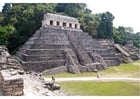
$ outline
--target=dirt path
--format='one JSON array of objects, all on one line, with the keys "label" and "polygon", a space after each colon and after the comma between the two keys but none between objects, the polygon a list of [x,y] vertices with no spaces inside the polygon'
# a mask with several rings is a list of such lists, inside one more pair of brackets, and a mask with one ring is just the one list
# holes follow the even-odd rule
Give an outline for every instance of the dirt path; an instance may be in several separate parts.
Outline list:
[{"label": "dirt path", "polygon": [[140,66],[140,62],[138,63],[133,63],[134,65],[139,66]]},{"label": "dirt path", "polygon": [[[114,77],[116,78],[108,77],[102,77],[104,78],[100,77],[102,78],[90,77],[71,77],[69,78],[55,78],[56,80],[56,82],[71,81],[129,81],[136,82],[140,82],[140,78],[134,78],[120,77]],[[46,81],[51,80],[51,78],[45,78]]]}]

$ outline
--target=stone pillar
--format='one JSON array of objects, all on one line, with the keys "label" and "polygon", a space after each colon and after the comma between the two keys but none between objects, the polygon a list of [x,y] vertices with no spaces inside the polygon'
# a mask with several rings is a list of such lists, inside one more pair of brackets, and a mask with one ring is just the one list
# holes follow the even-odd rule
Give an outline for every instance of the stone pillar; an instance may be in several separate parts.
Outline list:
[{"label": "stone pillar", "polygon": [[54,21],[53,19],[53,26],[57,26],[57,21]]},{"label": "stone pillar", "polygon": [[50,20],[46,20],[48,21],[44,22],[48,25],[50,25]]},{"label": "stone pillar", "polygon": [[43,20],[42,22],[42,26],[49,25],[50,25],[50,20]]},{"label": "stone pillar", "polygon": [[2,86],[2,81],[3,81],[1,73],[0,74],[0,89]]},{"label": "stone pillar", "polygon": [[59,23],[61,27],[63,26],[63,22],[61,22]]},{"label": "stone pillar", "polygon": [[77,24],[77,28],[80,29],[80,24]]},{"label": "stone pillar", "polygon": [[66,23],[66,27],[69,27],[69,23],[67,21]]},{"label": "stone pillar", "polygon": [[73,22],[72,24],[72,28],[75,28],[75,24]]},{"label": "stone pillar", "polygon": [[0,62],[1,64],[5,64],[7,61],[6,53],[2,52],[1,53],[0,58]]}]

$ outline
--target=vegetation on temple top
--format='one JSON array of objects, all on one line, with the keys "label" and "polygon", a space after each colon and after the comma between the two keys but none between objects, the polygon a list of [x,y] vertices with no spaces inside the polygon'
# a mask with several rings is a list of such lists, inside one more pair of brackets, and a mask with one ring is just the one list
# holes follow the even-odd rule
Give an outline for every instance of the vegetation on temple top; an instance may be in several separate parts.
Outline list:
[{"label": "vegetation on temple top", "polygon": [[35,31],[41,27],[41,22],[43,18],[43,14],[48,13],[46,12],[55,13],[59,13],[77,18],[79,21],[83,30],[90,33],[90,35],[94,38],[101,39],[99,38],[106,39],[114,39],[115,42],[120,44],[124,44],[127,40],[132,39],[136,47],[140,47],[140,43],[139,40],[140,36],[140,32],[136,33],[133,33],[133,29],[130,27],[125,27],[121,26],[117,28],[113,26],[113,20],[115,19],[115,15],[114,17],[111,12],[106,12],[97,14],[93,14],[94,12],[87,8],[87,5],[83,3],[70,3],[64,4],[66,3],[62,3],[54,4],[56,3],[42,4],[38,4],[32,3],[34,4],[29,4],[21,3],[23,4],[17,3],[6,3],[3,7],[2,12],[0,12],[0,45],[2,44],[6,45],[11,52],[16,51],[17,47],[18,48],[25,43],[24,42],[28,40],[35,32]]}]

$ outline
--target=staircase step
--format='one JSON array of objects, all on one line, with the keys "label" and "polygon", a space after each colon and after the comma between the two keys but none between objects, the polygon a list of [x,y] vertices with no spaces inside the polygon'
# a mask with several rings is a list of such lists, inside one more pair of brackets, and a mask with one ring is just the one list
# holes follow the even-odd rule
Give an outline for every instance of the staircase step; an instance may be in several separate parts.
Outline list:
[{"label": "staircase step", "polygon": [[65,55],[63,54],[64,55],[60,54],[55,54],[57,55],[52,56],[54,55],[48,55],[44,56],[43,54],[43,56],[35,55],[23,55],[23,61],[29,62],[33,61],[31,62],[36,61],[46,61],[55,60],[59,60],[57,59],[62,60],[63,59],[64,60],[65,59]]},{"label": "staircase step", "polygon": [[101,55],[103,57],[114,57],[115,56],[114,52],[113,54],[109,53],[99,53],[99,55]]},{"label": "staircase step", "polygon": [[71,45],[67,45],[57,44],[51,44],[53,45],[49,44],[34,44],[34,46],[33,44],[31,48],[34,49],[60,49],[71,48]]},{"label": "staircase step", "polygon": [[25,53],[25,54],[30,55],[46,55],[44,56],[48,55],[48,56],[52,54],[53,56],[58,55],[64,55],[65,54],[64,50],[61,50],[57,49],[59,50],[55,49],[27,49]]},{"label": "staircase step", "polygon": [[65,33],[61,33],[53,32],[51,33],[41,33],[41,36],[66,36],[66,34]]},{"label": "staircase step", "polygon": [[24,67],[25,71],[29,71],[32,70],[37,72],[41,72],[47,69],[49,69],[61,66],[65,66],[66,61],[64,60],[56,60],[52,61],[43,61],[29,62],[22,62],[23,66],[23,69]]},{"label": "staircase step", "polygon": [[120,63],[120,61],[118,60],[104,60],[107,65],[110,66],[118,66]]},{"label": "staircase step", "polygon": [[69,45],[70,44],[69,41],[60,40],[62,41],[54,40],[40,40],[32,42],[29,44],[44,44],[42,45],[47,44],[54,45],[52,44],[61,45]]},{"label": "staircase step", "polygon": [[103,57],[104,60],[116,60],[120,58],[113,56],[115,57]]}]

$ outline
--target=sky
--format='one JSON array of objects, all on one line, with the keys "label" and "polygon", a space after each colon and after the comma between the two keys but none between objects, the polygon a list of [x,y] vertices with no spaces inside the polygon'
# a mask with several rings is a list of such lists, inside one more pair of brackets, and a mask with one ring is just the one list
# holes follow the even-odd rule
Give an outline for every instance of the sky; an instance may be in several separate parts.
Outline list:
[{"label": "sky", "polygon": [[91,12],[93,13],[100,13],[108,11],[112,13],[115,17],[114,22],[113,20],[113,25],[116,27],[121,26],[128,27],[132,27],[135,33],[136,32],[140,32],[140,16],[139,9],[140,11],[140,6],[139,4],[140,0],[2,0],[0,4],[0,11],[2,7],[5,2],[9,2],[13,3],[13,1],[17,3],[45,3],[43,2],[50,3],[59,3],[57,2],[61,3],[65,1],[67,3],[86,3],[88,8],[93,11]]}]

